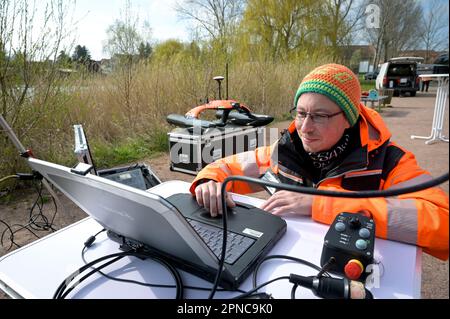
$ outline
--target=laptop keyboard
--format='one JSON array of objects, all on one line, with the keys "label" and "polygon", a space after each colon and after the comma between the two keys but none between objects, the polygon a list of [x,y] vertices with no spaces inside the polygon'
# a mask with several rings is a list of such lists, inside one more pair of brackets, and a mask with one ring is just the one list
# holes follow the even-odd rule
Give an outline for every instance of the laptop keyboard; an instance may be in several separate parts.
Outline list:
[{"label": "laptop keyboard", "polygon": [[[188,218],[186,219],[194,229],[218,258],[221,258],[222,242],[222,238],[223,230],[220,228]],[[227,240],[225,262],[229,264],[233,264],[256,240],[230,231],[227,231]]]}]

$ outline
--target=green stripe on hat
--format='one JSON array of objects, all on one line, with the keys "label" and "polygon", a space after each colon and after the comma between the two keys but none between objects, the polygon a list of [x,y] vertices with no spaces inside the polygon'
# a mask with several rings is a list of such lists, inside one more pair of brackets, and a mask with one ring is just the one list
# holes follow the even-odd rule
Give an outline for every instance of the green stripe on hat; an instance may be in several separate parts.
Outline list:
[{"label": "green stripe on hat", "polygon": [[358,107],[352,103],[344,91],[340,90],[337,86],[332,85],[326,81],[316,80],[310,80],[302,83],[297,91],[294,101],[294,106],[296,107],[301,94],[310,92],[324,95],[331,99],[334,102],[341,108],[350,124],[352,126],[356,123],[359,115]]}]

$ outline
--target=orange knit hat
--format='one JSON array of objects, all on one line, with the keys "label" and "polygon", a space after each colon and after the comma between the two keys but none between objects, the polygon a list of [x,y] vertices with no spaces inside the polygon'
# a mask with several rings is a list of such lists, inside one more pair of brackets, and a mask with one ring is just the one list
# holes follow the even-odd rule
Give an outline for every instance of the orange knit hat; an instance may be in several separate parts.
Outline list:
[{"label": "orange knit hat", "polygon": [[303,93],[311,92],[321,94],[326,96],[338,105],[342,110],[351,126],[352,126],[356,123],[359,116],[359,109],[361,94],[361,89],[359,81],[355,74],[345,66],[337,64],[326,64],[315,69],[305,76],[298,89],[294,101],[294,107],[296,107],[298,100]]}]

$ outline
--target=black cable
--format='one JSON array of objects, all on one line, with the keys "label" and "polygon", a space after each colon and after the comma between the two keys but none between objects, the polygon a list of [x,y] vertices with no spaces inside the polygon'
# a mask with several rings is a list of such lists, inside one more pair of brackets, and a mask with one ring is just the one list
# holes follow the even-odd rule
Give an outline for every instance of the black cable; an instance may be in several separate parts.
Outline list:
[{"label": "black cable", "polygon": [[[55,292],[53,298],[57,299],[64,298],[78,285],[86,279],[103,268],[117,261],[126,256],[132,256],[145,259],[147,258],[151,258],[159,263],[165,267],[172,275],[176,283],[176,299],[182,299],[184,295],[184,289],[181,276],[178,271],[174,266],[162,259],[158,257],[154,256],[150,256],[146,254],[139,253],[135,251],[127,251],[127,252],[112,254],[105,256],[99,258],[93,261],[88,263],[80,268],[75,272],[68,276],[60,285]],[[76,277],[89,268],[94,265],[106,259],[112,258],[115,257],[113,260],[109,261],[102,265],[95,268],[88,273],[79,280],[64,293],[64,291],[67,287]]]},{"label": "black cable", "polygon": [[[38,223],[33,221],[34,222],[30,223],[30,227],[34,229],[35,230],[39,230],[49,223],[42,211],[44,204],[42,193],[43,184],[41,182],[40,185],[33,184],[36,188],[38,195],[38,196],[32,206],[29,213],[29,221],[33,220],[33,213],[33,212],[36,206],[39,210],[39,213],[35,215],[34,216],[36,216],[35,220],[39,217],[41,217],[44,221],[43,225],[39,224]],[[33,225],[37,227],[33,228]],[[40,201],[41,203],[38,202]]]},{"label": "black cable", "polygon": [[6,228],[2,233],[1,237],[1,241],[0,242],[3,247],[3,238],[5,233],[9,230],[9,232],[11,233],[10,240],[11,238],[10,243],[11,241],[10,245],[7,250],[8,252],[11,249],[13,244],[15,244],[13,240],[13,236],[13,232],[11,228],[11,226],[9,226],[9,224],[2,220],[0,220],[0,223],[4,224]]},{"label": "black cable", "polygon": [[69,283],[77,276],[82,272],[84,271],[93,265],[106,259],[107,259],[120,256],[125,256],[129,253],[125,252],[120,252],[122,253],[116,253],[104,256],[97,259],[81,267],[76,271],[71,274],[63,281],[61,283],[56,290],[53,296],[53,299],[59,299],[56,297],[60,296],[60,295],[67,285]]},{"label": "black cable", "polygon": [[230,176],[225,179],[222,185],[222,198],[226,192],[226,184],[231,181],[240,181],[262,185],[279,189],[313,195],[333,197],[358,198],[391,197],[419,191],[441,184],[449,180],[449,171],[447,173],[423,183],[411,186],[393,189],[347,192],[320,190],[315,188],[279,183],[268,182],[260,179],[243,176]]},{"label": "black cable", "polygon": [[448,172],[438,177],[430,180],[421,184],[393,189],[369,191],[347,192],[332,191],[315,189],[315,188],[284,184],[285,183],[276,183],[265,181],[260,179],[243,176],[228,176],[223,182],[221,188],[221,196],[223,229],[222,252],[219,262],[219,266],[209,298],[212,299],[218,286],[225,262],[226,245],[227,235],[227,215],[228,211],[225,199],[227,191],[226,188],[227,184],[232,181],[240,181],[257,184],[284,190],[313,195],[350,198],[364,198],[387,197],[395,196],[418,191],[438,185],[448,180],[449,178],[449,172]]},{"label": "black cable", "polygon": [[288,276],[281,276],[268,281],[250,290],[243,294],[234,297],[231,299],[239,299],[251,296],[252,294],[261,288],[270,284],[274,282],[279,280],[288,279],[289,281],[290,277]]},{"label": "black cable", "polygon": [[[312,263],[302,259],[290,256],[282,255],[271,255],[265,257],[258,262],[253,273],[253,288],[257,287],[257,274],[261,265],[266,261],[272,259],[285,259],[299,263],[305,265],[318,271],[320,272],[324,271],[322,270],[324,269]],[[325,272],[325,275],[329,276],[328,273]]]},{"label": "black cable", "polygon": [[[106,278],[116,281],[120,282],[129,283],[135,284],[148,287],[159,288],[176,288],[176,286],[175,285],[155,284],[141,282],[129,279],[128,279],[113,277],[97,269],[98,270],[98,272]],[[85,264],[89,263],[85,260],[84,253],[84,252],[87,247],[84,247],[82,251],[82,259]],[[92,267],[93,269],[97,268]]]},{"label": "black cable", "polygon": [[328,275],[326,271],[330,269],[331,267],[336,261],[335,257],[330,257],[328,261],[327,261],[319,272],[316,277],[320,278],[321,277],[325,274]]},{"label": "black cable", "polygon": [[[28,231],[37,238],[41,237],[34,231],[55,231],[57,230],[53,225],[58,210],[55,199],[52,195],[51,197],[53,202],[54,208],[54,212],[51,221],[48,220],[47,216],[44,215],[43,209],[45,205],[42,192],[43,188],[42,181],[40,184],[36,184],[34,175],[32,176],[27,176],[26,179],[31,178],[33,179],[33,184],[36,190],[38,195],[29,211],[29,216],[28,221],[25,225],[19,224],[14,224],[10,226],[5,222],[1,221],[6,227],[2,232],[0,238],[0,244],[4,247],[4,241],[6,233],[9,231],[9,238],[10,244],[6,251],[8,251],[15,245],[17,248],[22,246],[15,241],[15,234],[20,231],[24,229]],[[10,178],[17,176],[20,180],[24,174],[17,174],[19,175],[11,175]],[[37,208],[39,213],[33,214],[33,212]],[[18,227],[19,229],[13,230],[14,227]],[[43,221],[38,221],[39,218]]]},{"label": "black cable", "polygon": [[[105,277],[111,280],[114,280],[120,282],[135,284],[147,287],[154,288],[176,288],[176,285],[155,284],[140,282],[135,280],[113,277],[99,270],[98,272]],[[86,249],[88,249],[93,243],[98,235],[107,229],[103,229],[94,235],[89,237],[84,244],[81,254],[82,259],[85,264],[88,263],[85,258],[84,254]],[[183,285],[183,289],[187,289],[205,291],[210,291],[212,288],[204,287],[200,287]],[[219,289],[216,291],[229,291],[231,292],[236,291],[241,293],[245,293],[245,291],[239,289],[233,290],[223,289]],[[94,269],[94,267],[90,267]]]},{"label": "black cable", "polygon": [[[325,267],[320,267],[312,263],[302,259],[290,256],[284,255],[271,255],[265,257],[259,261],[255,268],[253,275],[253,289],[256,289],[257,285],[257,274],[260,267],[265,261],[272,259],[285,259],[299,263],[307,266],[319,271],[318,277],[324,276],[331,277],[326,271],[326,267],[330,265],[330,264],[334,262],[334,257],[332,257],[333,260],[328,261],[324,266]],[[298,284],[294,284],[291,291],[291,299],[295,299],[295,295]]]},{"label": "black cable", "polygon": [[298,284],[294,284],[291,290],[291,299],[296,299],[295,297],[297,286],[298,288]]},{"label": "black cable", "polygon": [[[64,293],[64,290],[61,290],[61,293],[58,299],[65,299],[66,296],[77,286],[86,279],[95,273],[99,270],[104,268],[118,261],[124,257],[126,256],[119,256],[101,265],[97,268],[95,268],[88,273],[79,280],[75,282],[75,284],[70,287]],[[65,284],[65,289],[70,283],[70,282]]]},{"label": "black cable", "polygon": [[221,196],[222,204],[222,210],[224,206],[226,210],[223,210],[222,219],[223,224],[222,225],[223,230],[221,255],[219,261],[218,269],[214,282],[213,286],[210,293],[208,297],[208,299],[213,299],[219,283],[223,268],[224,268],[226,251],[227,237],[227,213],[224,193],[223,192],[223,184],[222,186],[222,192]]},{"label": "black cable", "polygon": [[[11,249],[12,245],[14,245],[17,247],[21,247],[21,245],[15,242],[14,239],[14,235],[18,232],[24,229],[25,229],[35,236],[35,237],[39,239],[40,237],[32,230],[37,230],[30,227],[29,226],[34,223],[34,219],[35,219],[39,216],[35,215],[28,223],[24,225],[20,224],[14,224],[9,227],[2,232],[0,240],[1,245],[3,246],[4,242],[4,238],[6,231],[10,230],[10,234],[9,239],[11,243],[8,249],[7,250]],[[16,226],[20,227],[19,228],[13,231],[12,228]],[[2,222],[5,224],[7,223]]]},{"label": "black cable", "polygon": [[[29,215],[30,227],[35,230],[42,231],[46,231],[50,230],[54,231],[56,230],[53,226],[53,222],[56,216],[57,211],[57,207],[55,199],[51,196],[55,207],[55,211],[53,214],[52,221],[50,222],[43,212],[44,204],[45,206],[43,195],[42,193],[43,185],[41,181],[39,185],[35,185],[38,195],[35,201],[30,210]],[[33,212],[36,206],[40,211],[34,215],[36,217],[34,220],[33,218]],[[42,218],[43,222],[36,222],[37,218]]]},{"label": "black cable", "polygon": [[[174,285],[158,284],[147,283],[134,280],[121,278],[113,277],[101,271],[98,271],[100,274],[109,279],[112,280],[120,282],[134,284],[143,286],[151,288],[176,288],[176,286]],[[183,285],[184,290],[191,290],[210,291],[211,289],[212,288],[206,287],[199,287],[195,286]],[[219,291],[227,291],[231,292],[236,291],[236,292],[245,293],[245,291],[239,289],[233,290],[231,290],[220,288],[216,290]],[[85,259],[84,254],[83,252],[82,255],[83,262],[88,263]],[[85,247],[84,246],[83,251],[87,248]]]}]

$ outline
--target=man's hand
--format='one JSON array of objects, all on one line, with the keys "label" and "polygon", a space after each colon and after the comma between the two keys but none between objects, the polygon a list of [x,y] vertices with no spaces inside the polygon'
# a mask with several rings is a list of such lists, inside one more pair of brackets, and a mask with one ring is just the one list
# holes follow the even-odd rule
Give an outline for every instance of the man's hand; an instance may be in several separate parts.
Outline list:
[{"label": "man's hand", "polygon": [[269,212],[275,215],[278,215],[290,213],[297,215],[301,215],[308,216],[312,214],[312,209],[313,195],[302,194],[283,190],[274,193],[260,208]]},{"label": "man's hand", "polygon": [[[210,213],[212,217],[216,217],[218,214],[222,214],[221,191],[222,184],[214,181],[208,181],[210,182],[203,183],[199,185],[195,188],[195,194],[197,202],[200,206],[204,206]],[[231,197],[227,192],[227,196],[226,200],[227,206],[232,208],[236,206]]]}]

